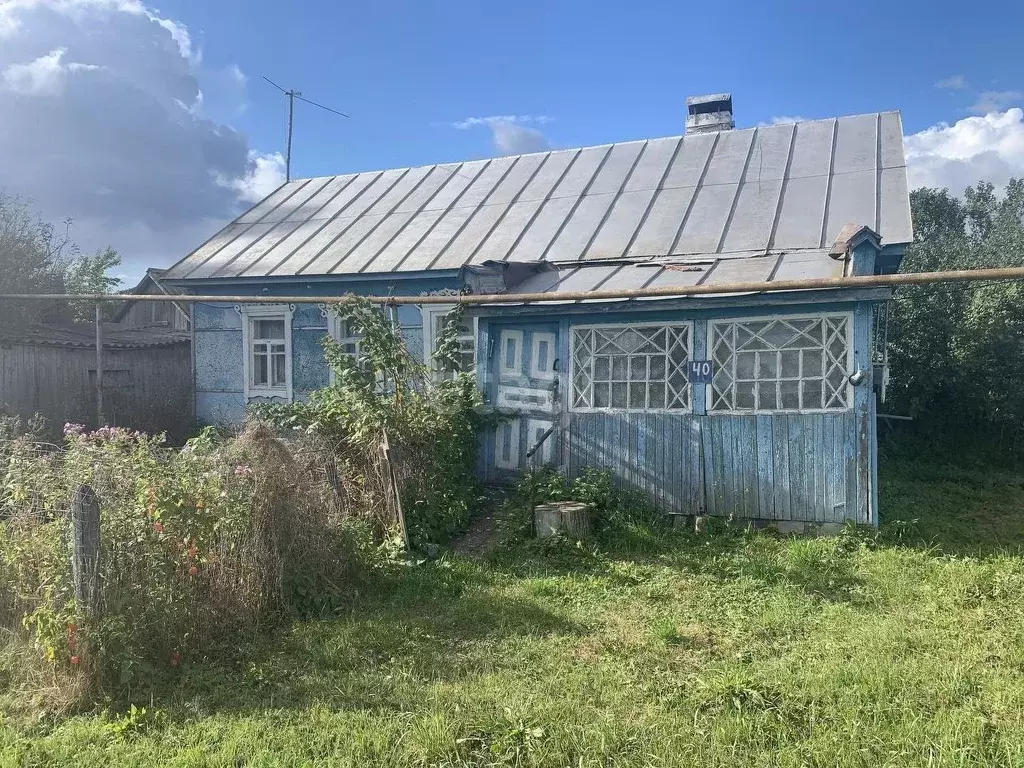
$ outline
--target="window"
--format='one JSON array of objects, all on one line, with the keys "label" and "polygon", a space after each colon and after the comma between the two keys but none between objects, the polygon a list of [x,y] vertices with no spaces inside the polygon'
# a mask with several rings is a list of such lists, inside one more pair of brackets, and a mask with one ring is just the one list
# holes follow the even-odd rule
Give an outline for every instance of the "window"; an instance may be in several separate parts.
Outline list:
[{"label": "window", "polygon": [[280,305],[252,305],[239,309],[243,316],[243,326],[245,393],[246,398],[259,397],[292,398],[291,368],[291,308]]},{"label": "window", "polygon": [[716,371],[711,388],[710,411],[728,412],[743,411],[835,410],[850,407],[850,391],[847,378],[849,366],[849,315],[710,323],[710,348]]},{"label": "window", "polygon": [[572,404],[575,409],[672,410],[683,411],[691,409],[691,398],[686,369],[691,353],[691,326],[687,324],[671,325],[633,325],[578,327],[573,329],[572,364]]},{"label": "window", "polygon": [[358,358],[361,353],[361,349],[362,331],[347,320],[334,315],[333,320],[332,337],[337,343],[344,354],[351,357]]},{"label": "window", "polygon": [[251,382],[253,388],[282,388],[286,386],[286,359],[285,320],[281,319],[252,319],[251,345],[252,349]]},{"label": "window", "polygon": [[[429,334],[429,342],[425,351],[428,365],[434,370],[440,372],[440,363],[436,359],[435,354],[449,314],[454,308],[450,305],[425,305],[422,310],[426,328]],[[459,347],[459,372],[473,373],[476,365],[475,350],[475,326],[473,318],[463,316],[457,330],[457,339]]]}]

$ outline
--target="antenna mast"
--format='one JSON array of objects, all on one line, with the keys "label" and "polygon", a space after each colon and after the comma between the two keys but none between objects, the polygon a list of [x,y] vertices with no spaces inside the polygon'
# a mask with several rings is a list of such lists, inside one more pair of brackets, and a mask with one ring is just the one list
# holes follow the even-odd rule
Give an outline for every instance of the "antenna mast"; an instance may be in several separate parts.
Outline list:
[{"label": "antenna mast", "polygon": [[297,99],[342,117],[349,118],[350,116],[328,107],[303,97],[302,93],[293,89],[286,90],[264,75],[263,79],[287,96],[289,101],[286,152],[286,182],[291,181],[291,165],[292,143],[294,116],[294,101]]}]

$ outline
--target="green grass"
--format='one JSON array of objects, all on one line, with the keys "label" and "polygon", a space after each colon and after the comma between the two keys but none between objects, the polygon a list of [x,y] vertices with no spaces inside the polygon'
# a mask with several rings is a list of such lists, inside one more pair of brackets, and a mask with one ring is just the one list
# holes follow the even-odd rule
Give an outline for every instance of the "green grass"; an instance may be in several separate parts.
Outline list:
[{"label": "green grass", "polygon": [[233,653],[228,662],[188,660],[173,688],[135,695],[145,714],[118,707],[64,718],[38,716],[9,694],[0,707],[0,765],[219,765],[828,766],[1024,766],[1024,477],[1002,473],[887,462],[882,497],[888,527],[880,539],[858,533],[817,540],[720,531],[708,536],[634,534],[602,549],[521,545],[500,551],[484,563],[455,559],[388,570],[336,620],[300,623]]}]

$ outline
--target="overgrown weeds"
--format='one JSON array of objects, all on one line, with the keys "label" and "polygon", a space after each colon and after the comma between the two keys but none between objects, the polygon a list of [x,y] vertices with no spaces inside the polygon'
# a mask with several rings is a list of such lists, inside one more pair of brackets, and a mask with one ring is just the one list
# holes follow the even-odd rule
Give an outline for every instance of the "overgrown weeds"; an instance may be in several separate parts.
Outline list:
[{"label": "overgrown weeds", "polygon": [[[359,340],[357,348],[341,346],[329,338],[324,340],[327,359],[333,373],[333,385],[313,393],[305,403],[260,405],[254,413],[283,429],[301,432],[330,442],[339,458],[336,465],[337,482],[352,509],[380,511],[376,522],[381,531],[392,530],[398,517],[393,482],[397,482],[410,542],[415,549],[443,542],[464,528],[480,496],[476,473],[478,430],[487,420],[479,411],[480,397],[472,372],[461,372],[457,334],[462,309],[454,310],[447,319],[434,357],[440,361],[439,370],[431,370],[411,355],[401,334],[385,314],[360,297],[353,297],[334,309]],[[391,447],[386,457],[381,451],[385,442]]]},{"label": "overgrown weeds", "polygon": [[[458,372],[457,313],[449,319],[438,351],[446,370],[430,371],[412,358],[401,336],[384,315],[359,298],[338,308],[344,319],[362,337],[355,355],[326,339],[325,344],[334,382],[303,403],[263,406],[243,433],[233,437],[208,428],[178,451],[165,448],[162,437],[107,426],[91,432],[77,425],[66,425],[62,447],[40,442],[38,430],[9,420],[0,424],[0,627],[12,628],[11,664],[0,664],[15,686],[31,683],[54,707],[159,684],[194,659],[224,654],[238,640],[272,629],[282,616],[319,617],[334,615],[349,599],[364,567],[395,550],[401,518],[414,548],[442,542],[463,527],[478,496],[475,474],[479,397],[472,377]],[[71,568],[70,499],[81,485],[92,487],[100,501],[99,601],[95,606],[78,603]],[[31,642],[35,664],[15,675],[25,656],[24,642]],[[41,684],[36,668],[51,681]]]},{"label": "overgrown weeds", "polygon": [[[36,678],[36,690],[49,690],[52,705],[69,706],[92,695],[161,681],[187,661],[239,636],[264,630],[288,613],[317,613],[342,599],[344,586],[358,575],[352,530],[341,523],[293,452],[264,426],[253,424],[237,438],[223,440],[208,429],[179,451],[164,449],[160,438],[113,427],[90,432],[67,424],[63,451],[40,445],[28,434],[3,443],[0,471],[0,623],[13,629],[12,646],[22,632],[54,683],[43,687],[18,650],[21,682]],[[99,599],[95,607],[78,604],[72,579],[69,502],[78,486],[89,485],[100,499]]]}]

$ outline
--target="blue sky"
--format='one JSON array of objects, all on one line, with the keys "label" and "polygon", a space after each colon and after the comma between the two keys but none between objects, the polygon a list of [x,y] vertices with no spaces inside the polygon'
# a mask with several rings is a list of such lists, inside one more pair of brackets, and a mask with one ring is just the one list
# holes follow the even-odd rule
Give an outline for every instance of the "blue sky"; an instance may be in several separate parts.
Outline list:
[{"label": "blue sky", "polygon": [[109,243],[125,256],[124,280],[133,281],[145,267],[173,263],[282,181],[286,107],[284,97],[260,79],[262,74],[352,116],[347,120],[298,103],[293,168],[296,177],[488,157],[498,154],[681,134],[687,95],[731,90],[740,128],[783,118],[814,118],[892,109],[903,111],[910,184],[948,187],[956,193],[984,178],[1000,185],[1024,172],[1024,61],[1018,52],[1024,25],[1024,2],[1011,2],[697,3],[662,0],[626,3],[542,2],[272,2],[265,0],[74,0],[0,0],[0,190],[23,197],[50,222],[73,218],[72,237],[88,252]]},{"label": "blue sky", "polygon": [[[501,115],[549,116],[553,120],[540,128],[554,146],[574,146],[681,133],[686,95],[732,90],[738,125],[751,125],[779,116],[819,117],[901,108],[908,133],[964,117],[980,92],[1024,90],[1024,65],[1018,51],[1024,27],[1024,3],[901,2],[803,3],[654,1],[625,3],[559,2],[480,3],[475,1],[354,3],[304,2],[288,7],[276,2],[177,0],[160,9],[190,25],[210,64],[237,64],[250,78],[248,110],[232,119],[264,151],[283,145],[284,99],[257,79],[262,74],[352,115],[349,122],[300,104],[294,154],[295,172],[305,176],[493,155],[487,127],[457,132],[449,124],[467,117]],[[935,82],[961,74],[969,88],[934,88]]]}]

